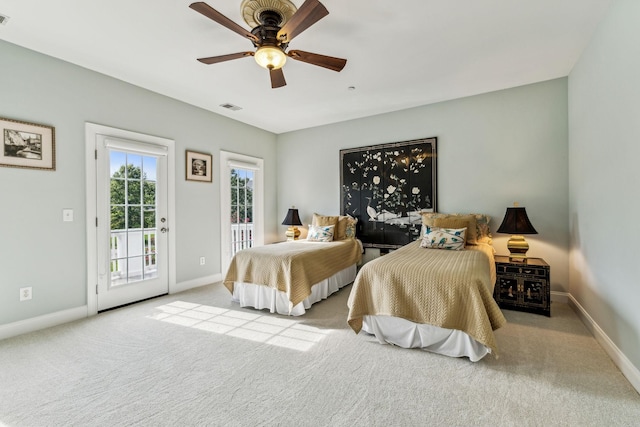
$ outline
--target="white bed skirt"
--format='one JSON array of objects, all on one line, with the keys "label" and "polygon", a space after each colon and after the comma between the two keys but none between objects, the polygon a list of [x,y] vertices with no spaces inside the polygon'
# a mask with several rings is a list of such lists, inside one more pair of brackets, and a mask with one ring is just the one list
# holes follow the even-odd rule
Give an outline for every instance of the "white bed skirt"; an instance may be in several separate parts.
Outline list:
[{"label": "white bed skirt", "polygon": [[383,344],[387,343],[406,348],[418,348],[435,353],[453,357],[467,357],[473,362],[477,362],[492,351],[489,348],[478,342],[463,331],[442,328],[427,324],[418,324],[402,318],[388,316],[366,315],[363,319],[363,331],[376,336],[379,342]]},{"label": "white bed skirt", "polygon": [[240,282],[234,282],[234,289],[232,297],[233,301],[238,303],[243,307],[252,307],[258,309],[269,309],[271,313],[275,312],[285,315],[298,316],[302,315],[315,303],[327,297],[341,288],[353,282],[355,279],[357,271],[357,266],[355,264],[312,286],[310,295],[304,300],[295,306],[290,308],[290,303],[286,293],[266,286]]}]

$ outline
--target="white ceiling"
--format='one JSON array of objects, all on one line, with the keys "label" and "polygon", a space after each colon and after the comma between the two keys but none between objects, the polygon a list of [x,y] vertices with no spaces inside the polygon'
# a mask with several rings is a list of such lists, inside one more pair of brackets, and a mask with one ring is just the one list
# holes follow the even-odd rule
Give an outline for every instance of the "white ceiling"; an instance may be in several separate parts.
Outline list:
[{"label": "white ceiling", "polygon": [[[345,69],[339,73],[290,59],[283,69],[288,85],[282,88],[271,90],[268,72],[257,65],[251,57],[210,65],[200,64],[196,58],[253,50],[250,42],[189,8],[190,0],[0,0],[0,14],[10,17],[5,25],[0,25],[0,39],[62,59],[277,134],[567,76],[613,0],[320,0],[331,13],[290,42],[289,48],[348,59]],[[249,30],[240,14],[240,0],[207,0],[207,4]],[[232,112],[219,106],[225,102],[240,106],[242,110]],[[299,7],[304,0],[291,0]]]}]

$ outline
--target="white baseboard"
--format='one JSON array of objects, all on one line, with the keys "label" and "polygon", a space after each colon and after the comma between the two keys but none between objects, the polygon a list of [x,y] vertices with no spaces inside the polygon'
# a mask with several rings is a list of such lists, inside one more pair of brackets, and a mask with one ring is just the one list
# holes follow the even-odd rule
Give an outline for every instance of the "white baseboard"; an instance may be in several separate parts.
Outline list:
[{"label": "white baseboard", "polygon": [[216,274],[199,278],[183,282],[175,283],[177,284],[171,287],[169,293],[173,294],[194,288],[222,281],[223,280],[222,273]]},{"label": "white baseboard", "polygon": [[0,340],[11,337],[51,327],[77,320],[88,317],[88,308],[86,305],[75,308],[56,312],[44,315],[7,324],[0,325]]},{"label": "white baseboard", "polygon": [[569,294],[566,292],[551,291],[551,299],[552,303],[553,301],[567,304],[569,299]]},{"label": "white baseboard", "polygon": [[572,295],[568,294],[569,305],[577,314],[588,329],[622,373],[636,390],[640,393],[640,372],[624,354],[597,324],[594,320]]}]

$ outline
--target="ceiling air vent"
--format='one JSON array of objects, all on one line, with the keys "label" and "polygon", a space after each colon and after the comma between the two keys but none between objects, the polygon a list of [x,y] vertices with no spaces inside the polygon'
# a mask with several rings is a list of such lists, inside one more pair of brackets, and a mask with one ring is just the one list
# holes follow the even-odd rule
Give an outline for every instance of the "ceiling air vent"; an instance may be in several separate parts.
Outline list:
[{"label": "ceiling air vent", "polygon": [[220,104],[221,107],[234,111],[237,111],[242,109],[243,108],[229,103],[223,103],[225,104]]},{"label": "ceiling air vent", "polygon": [[5,25],[9,19],[9,17],[5,15],[0,14],[0,25]]}]

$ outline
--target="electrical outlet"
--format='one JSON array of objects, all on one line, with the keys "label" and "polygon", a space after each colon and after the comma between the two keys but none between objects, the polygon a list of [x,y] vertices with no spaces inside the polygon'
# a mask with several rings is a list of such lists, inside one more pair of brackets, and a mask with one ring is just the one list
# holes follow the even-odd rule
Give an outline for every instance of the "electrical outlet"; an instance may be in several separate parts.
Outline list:
[{"label": "electrical outlet", "polygon": [[20,301],[32,300],[32,287],[22,287],[24,288],[20,288]]},{"label": "electrical outlet", "polygon": [[199,259],[200,265],[205,265],[206,261],[205,263],[205,257],[200,257],[200,261]]}]

